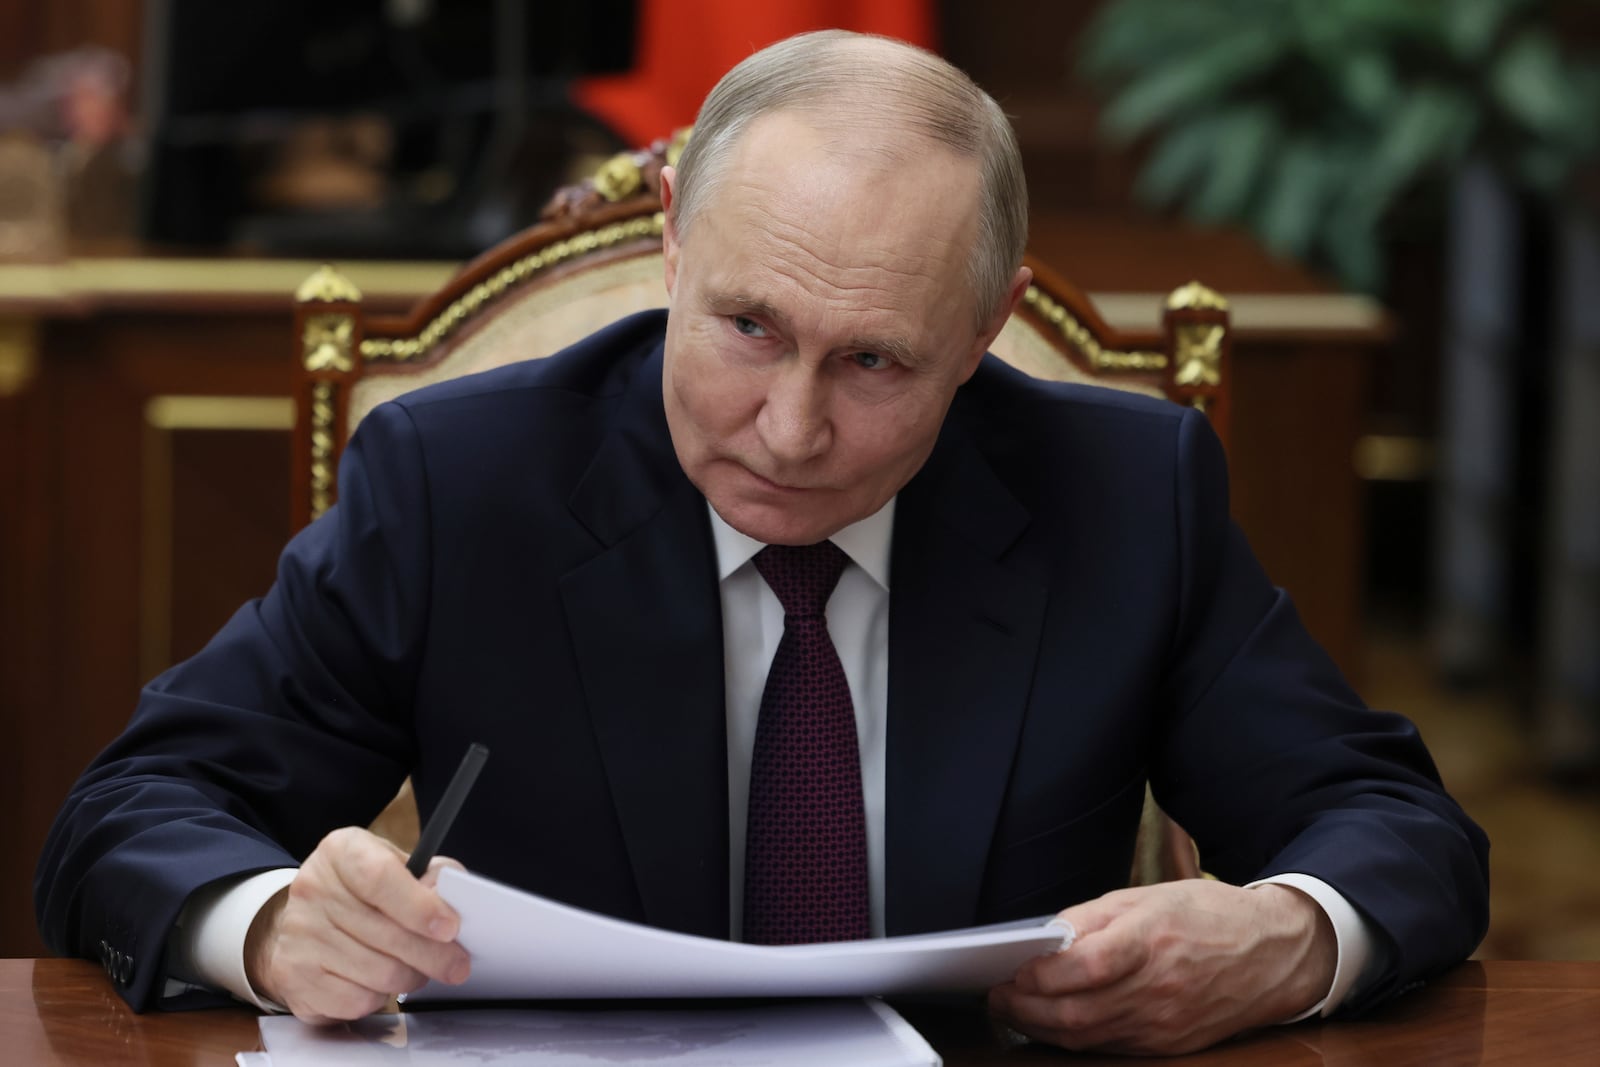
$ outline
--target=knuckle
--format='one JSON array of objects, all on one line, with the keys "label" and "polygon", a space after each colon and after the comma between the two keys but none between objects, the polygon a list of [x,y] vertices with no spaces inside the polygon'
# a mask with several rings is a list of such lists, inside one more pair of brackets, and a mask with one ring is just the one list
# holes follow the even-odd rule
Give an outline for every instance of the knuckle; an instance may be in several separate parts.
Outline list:
[{"label": "knuckle", "polygon": [[380,891],[390,868],[387,857],[373,850],[356,850],[348,856],[343,869],[347,885],[356,895],[368,901]]},{"label": "knuckle", "polygon": [[1077,1002],[1063,998],[1058,998],[1051,1003],[1048,1012],[1048,1021],[1051,1027],[1064,1033],[1074,1034],[1090,1027],[1094,1021],[1086,1010]]},{"label": "knuckle", "polygon": [[317,851],[337,854],[348,851],[356,847],[361,833],[355,826],[343,826],[335,829],[327,833],[322,839],[317,847]]},{"label": "knuckle", "polygon": [[1168,1020],[1178,1012],[1181,1001],[1187,991],[1187,985],[1175,974],[1164,974],[1155,979],[1149,987],[1149,994],[1156,1006],[1155,1010],[1157,1017],[1163,1021]]},{"label": "knuckle", "polygon": [[1086,952],[1079,962],[1079,968],[1085,982],[1089,987],[1099,987],[1108,983],[1113,977],[1112,963],[1106,953],[1097,951]]},{"label": "knuckle", "polygon": [[420,984],[422,978],[414,968],[398,960],[390,960],[382,966],[381,973],[372,984],[391,992],[408,991]]},{"label": "knuckle", "polygon": [[342,993],[333,998],[327,1008],[327,1012],[331,1018],[346,1020],[358,1019],[375,1012],[387,1002],[387,996],[353,986],[348,986]]}]

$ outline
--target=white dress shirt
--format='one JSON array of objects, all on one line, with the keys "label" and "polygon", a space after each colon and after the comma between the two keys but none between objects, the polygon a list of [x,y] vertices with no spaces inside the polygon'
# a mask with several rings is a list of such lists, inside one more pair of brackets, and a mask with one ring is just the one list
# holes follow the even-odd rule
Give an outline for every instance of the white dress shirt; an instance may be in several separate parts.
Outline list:
[{"label": "white dress shirt", "polygon": [[[880,511],[837,532],[831,539],[850,559],[826,608],[826,621],[848,683],[857,722],[866,823],[871,931],[877,937],[885,932],[884,812],[887,726],[889,566],[895,500],[891,499]],[[768,671],[784,629],[783,607],[750,561],[765,545],[731,528],[708,504],[716,554],[723,623],[728,769],[730,863],[729,868],[730,936],[738,940],[742,931],[744,848],[750,766],[760,705]],[[194,894],[172,935],[169,956],[173,963],[168,996],[189,988],[180,979],[219,987],[264,1010],[281,1010],[255,993],[245,977],[243,950],[250,923],[266,901],[292,878],[292,870],[265,872]],[[1285,873],[1254,882],[1248,888],[1274,883],[1299,890],[1316,902],[1330,918],[1339,950],[1336,971],[1326,998],[1294,1019],[1332,1012],[1379,962],[1368,923],[1341,894],[1319,879],[1301,873]]]}]

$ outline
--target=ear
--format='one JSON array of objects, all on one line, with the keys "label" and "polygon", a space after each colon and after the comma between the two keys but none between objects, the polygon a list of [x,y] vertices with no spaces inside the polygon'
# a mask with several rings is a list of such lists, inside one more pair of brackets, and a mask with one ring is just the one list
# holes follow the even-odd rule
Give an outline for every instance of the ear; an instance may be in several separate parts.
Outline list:
[{"label": "ear", "polygon": [[663,232],[663,255],[665,284],[670,298],[674,290],[680,245],[672,207],[675,195],[676,170],[671,166],[663,166],[660,172],[662,205],[664,217]]},{"label": "ear", "polygon": [[979,363],[1007,322],[1033,280],[1031,268],[1021,265],[1014,276],[1005,296],[975,341],[974,347],[969,353],[962,378],[963,382],[975,372]]}]

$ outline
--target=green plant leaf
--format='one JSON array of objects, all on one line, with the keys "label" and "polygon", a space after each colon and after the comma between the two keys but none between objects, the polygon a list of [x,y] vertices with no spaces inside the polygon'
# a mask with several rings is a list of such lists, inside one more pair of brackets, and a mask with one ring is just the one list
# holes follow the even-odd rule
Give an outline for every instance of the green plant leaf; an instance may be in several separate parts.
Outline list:
[{"label": "green plant leaf", "polygon": [[1142,201],[1158,206],[1167,206],[1177,201],[1184,192],[1188,191],[1214,155],[1221,135],[1219,129],[1225,121],[1225,115],[1205,115],[1175,127],[1157,141],[1148,160],[1136,180],[1135,193]]},{"label": "green plant leaf", "polygon": [[1466,62],[1479,62],[1487,57],[1501,29],[1511,16],[1527,6],[1526,0],[1455,0],[1442,6],[1445,14],[1447,38],[1455,56]]},{"label": "green plant leaf", "polygon": [[1495,101],[1512,117],[1543,136],[1560,137],[1569,129],[1576,115],[1570,75],[1553,40],[1545,33],[1530,30],[1522,33],[1506,47],[1489,72],[1489,85]]},{"label": "green plant leaf", "polygon": [[1382,217],[1392,199],[1429,170],[1444,171],[1456,166],[1466,152],[1478,119],[1471,100],[1455,87],[1436,83],[1419,86],[1403,100],[1362,166],[1359,179],[1351,184],[1347,198],[1351,210],[1375,218]]},{"label": "green plant leaf", "polygon": [[1118,140],[1130,140],[1165,122],[1174,121],[1187,112],[1205,108],[1244,80],[1265,70],[1281,56],[1282,37],[1261,26],[1220,44],[1178,56],[1135,81],[1113,100],[1101,117],[1104,128]]},{"label": "green plant leaf", "polygon": [[1178,5],[1166,0],[1117,0],[1104,6],[1085,30],[1077,62],[1078,73],[1096,82],[1113,83],[1132,72],[1163,64],[1178,51],[1227,39],[1235,31],[1231,14],[1219,10],[1215,0],[1198,0]]},{"label": "green plant leaf", "polygon": [[1267,154],[1280,138],[1277,119],[1266,106],[1256,105],[1231,111],[1220,124],[1210,169],[1189,203],[1191,215],[1202,221],[1221,222],[1243,217],[1247,203],[1255,189]]},{"label": "green plant leaf", "polygon": [[1401,94],[1401,87],[1389,57],[1375,48],[1366,48],[1349,54],[1333,73],[1333,78],[1342,98],[1355,113],[1369,120],[1379,119],[1394,107]]},{"label": "green plant leaf", "polygon": [[1305,260],[1312,255],[1318,228],[1325,206],[1342,184],[1349,167],[1341,163],[1338,154],[1325,151],[1317,141],[1307,138],[1293,139],[1270,165],[1264,193],[1253,216],[1253,227],[1273,253]]}]

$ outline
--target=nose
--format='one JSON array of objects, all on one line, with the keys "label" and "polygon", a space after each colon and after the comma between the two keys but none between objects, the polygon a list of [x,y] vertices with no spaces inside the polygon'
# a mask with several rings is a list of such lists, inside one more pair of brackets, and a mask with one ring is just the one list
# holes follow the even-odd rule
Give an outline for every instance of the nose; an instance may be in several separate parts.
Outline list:
[{"label": "nose", "polygon": [[785,466],[802,464],[825,453],[830,446],[833,433],[828,386],[822,368],[803,360],[788,360],[775,371],[756,422],[757,430],[766,449],[774,460]]}]

